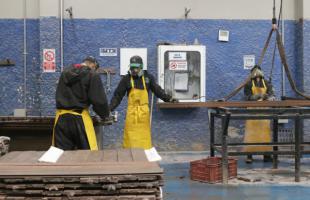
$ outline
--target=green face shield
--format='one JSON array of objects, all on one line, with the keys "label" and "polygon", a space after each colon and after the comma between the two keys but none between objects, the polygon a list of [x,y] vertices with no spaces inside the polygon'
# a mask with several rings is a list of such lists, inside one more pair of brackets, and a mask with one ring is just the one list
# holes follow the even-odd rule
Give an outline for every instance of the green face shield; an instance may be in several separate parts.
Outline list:
[{"label": "green face shield", "polygon": [[143,68],[143,64],[137,63],[131,63],[130,66],[130,68],[138,68],[142,69]]},{"label": "green face shield", "polygon": [[143,71],[142,67],[143,68],[142,64],[139,64],[134,63],[130,64],[130,72],[132,76],[137,76],[141,77],[143,75]]}]

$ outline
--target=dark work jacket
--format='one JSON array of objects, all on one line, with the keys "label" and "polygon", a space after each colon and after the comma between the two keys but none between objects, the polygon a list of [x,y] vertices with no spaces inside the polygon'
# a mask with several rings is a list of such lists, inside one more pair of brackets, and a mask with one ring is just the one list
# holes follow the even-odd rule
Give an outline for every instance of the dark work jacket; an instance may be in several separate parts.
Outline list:
[{"label": "dark work jacket", "polygon": [[72,65],[64,70],[61,75],[59,81],[56,92],[56,105],[57,109],[75,110],[80,111],[92,105],[95,112],[103,119],[109,116],[109,111],[107,98],[99,75],[98,73],[86,66],[76,65]]},{"label": "dark work jacket", "polygon": [[[245,85],[244,89],[244,93],[246,100],[254,100],[256,99],[252,99],[253,94],[252,91],[252,80],[254,79],[252,79]],[[270,97],[274,95],[273,88],[272,84],[266,80],[264,79],[267,90],[266,93],[268,98],[269,97]],[[263,85],[262,79],[258,82],[254,80],[254,83],[256,87],[263,87],[261,88],[265,87]]]},{"label": "dark work jacket", "polygon": [[[131,76],[132,75],[128,74],[124,76],[123,76],[118,86],[115,91],[110,104],[110,110],[112,111],[119,105],[126,93],[127,93],[127,97],[131,89]],[[171,96],[165,93],[165,92],[156,82],[154,76],[153,76],[145,71],[144,70],[144,75],[147,91],[151,90],[155,95],[157,97],[161,99],[166,102],[168,102],[171,98]],[[137,89],[144,89],[143,84],[142,77],[135,77],[133,78],[134,82],[134,87]]]}]

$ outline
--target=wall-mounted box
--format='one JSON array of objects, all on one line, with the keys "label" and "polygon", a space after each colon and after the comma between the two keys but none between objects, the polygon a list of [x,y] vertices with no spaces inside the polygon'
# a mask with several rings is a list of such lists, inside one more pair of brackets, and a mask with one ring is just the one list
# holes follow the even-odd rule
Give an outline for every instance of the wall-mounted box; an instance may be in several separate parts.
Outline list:
[{"label": "wall-mounted box", "polygon": [[229,40],[229,31],[227,30],[222,30],[220,29],[218,33],[218,39],[219,41],[228,42]]},{"label": "wall-mounted box", "polygon": [[[178,99],[180,103],[181,102],[205,102],[206,60],[206,47],[202,45],[158,45],[158,81],[160,86],[169,94],[174,98]],[[159,102],[163,102],[160,99]]]}]

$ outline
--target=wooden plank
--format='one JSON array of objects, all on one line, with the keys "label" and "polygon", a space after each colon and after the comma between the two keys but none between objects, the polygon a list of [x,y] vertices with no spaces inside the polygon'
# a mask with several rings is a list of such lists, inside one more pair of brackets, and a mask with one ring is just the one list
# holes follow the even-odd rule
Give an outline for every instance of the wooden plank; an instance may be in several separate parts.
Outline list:
[{"label": "wooden plank", "polygon": [[148,194],[154,194],[158,191],[157,190],[156,188],[147,189],[143,188],[140,188],[136,189],[128,189],[112,190],[108,191],[110,190],[65,190],[64,189],[63,194],[70,197],[76,196],[87,195],[110,195],[127,194],[125,195],[132,194],[136,194],[134,195],[141,194],[139,195]]},{"label": "wooden plank", "polygon": [[[44,152],[34,151],[23,151],[18,157],[16,161],[18,162],[16,163],[26,163],[24,162],[30,163],[34,163],[38,162],[38,160]],[[14,160],[11,161],[14,162]]]},{"label": "wooden plank", "polygon": [[118,151],[117,149],[117,154],[118,162],[133,162],[133,158],[131,149],[119,149]]},{"label": "wooden plank", "polygon": [[144,163],[142,162],[138,163],[128,162],[124,162],[118,163],[112,162],[110,163],[102,163],[95,165],[80,166],[76,165],[34,165],[24,166],[20,165],[10,166],[0,166],[0,178],[11,176],[35,176],[39,175],[44,176],[44,175],[48,176],[52,175],[54,176],[59,175],[57,176],[84,175],[98,175],[121,174],[138,174],[159,173],[163,173],[163,170],[155,163]]},{"label": "wooden plank", "polygon": [[29,159],[24,161],[25,162],[34,163],[38,162],[38,159],[46,152],[38,151],[32,151],[32,154]]},{"label": "wooden plank", "polygon": [[157,189],[156,188],[144,189],[139,188],[137,189],[120,189],[120,194],[153,194],[157,192]]},{"label": "wooden plank", "polygon": [[83,200],[87,199],[98,200],[156,200],[156,196],[154,195],[138,195],[140,196],[134,195],[123,195],[119,196],[119,195],[117,196],[88,196],[76,197],[72,197],[69,199],[76,200]]},{"label": "wooden plank", "polygon": [[59,164],[74,163],[81,163],[80,160],[80,159],[83,160],[85,156],[86,153],[87,155],[87,151],[83,150],[78,150],[74,151],[65,151],[64,153],[59,159],[57,163]]},{"label": "wooden plank", "polygon": [[105,150],[104,153],[103,160],[101,161],[106,162],[118,162],[117,151],[118,150]]},{"label": "wooden plank", "polygon": [[45,188],[44,184],[34,184],[28,183],[26,184],[6,184],[5,187],[6,189],[11,190],[18,190],[33,189],[43,189]]},{"label": "wooden plank", "polygon": [[192,108],[205,107],[209,108],[228,107],[241,107],[239,108],[246,107],[297,107],[295,106],[304,107],[310,107],[310,101],[308,100],[287,100],[283,101],[235,101],[219,102],[215,101],[201,102],[195,102],[189,103],[185,102],[175,103],[157,103],[158,108]]},{"label": "wooden plank", "polygon": [[0,176],[10,175],[11,176],[27,175],[31,176],[36,175],[78,175],[80,174],[85,175],[118,174],[137,173],[141,174],[148,173],[162,173],[162,170],[157,163],[151,163],[147,161],[143,150],[132,150],[127,149],[125,150],[85,151],[65,151],[63,155],[57,163],[39,163],[37,160],[43,152],[35,152],[31,151],[19,152],[11,152],[1,158],[0,165]]},{"label": "wooden plank", "polygon": [[71,157],[74,153],[74,151],[65,151],[59,159],[58,159],[57,163],[60,164],[68,163],[68,160],[69,162],[72,158]]},{"label": "wooden plank", "polygon": [[20,154],[20,151],[12,151],[14,152],[9,152],[9,153],[1,157],[0,158],[0,165],[4,163],[6,164],[10,163],[12,159],[13,159]]},{"label": "wooden plank", "polygon": [[145,154],[144,150],[138,149],[131,149],[132,154],[133,158],[133,161],[138,162],[148,162],[148,160]]},{"label": "wooden plank", "polygon": [[16,155],[6,162],[17,163],[22,163],[30,159],[32,156],[33,151],[18,151]]},{"label": "wooden plank", "polygon": [[89,163],[94,162],[102,162],[104,155],[104,151],[87,151],[87,157],[85,161],[85,162]]},{"label": "wooden plank", "polygon": [[[118,196],[120,195],[114,196],[96,196],[92,195],[90,196],[86,196],[70,197],[70,198],[70,200],[83,200],[87,199],[96,200],[156,200],[156,196],[154,195],[124,195]],[[17,196],[5,197],[1,197],[0,195],[0,200],[41,200],[46,198],[40,197],[21,197]],[[49,197],[45,199],[52,200],[65,200],[69,199],[69,198],[65,197]]]},{"label": "wooden plank", "polygon": [[7,200],[30,200],[30,198],[15,196],[16,197],[13,196],[11,197],[5,197],[2,199]]}]

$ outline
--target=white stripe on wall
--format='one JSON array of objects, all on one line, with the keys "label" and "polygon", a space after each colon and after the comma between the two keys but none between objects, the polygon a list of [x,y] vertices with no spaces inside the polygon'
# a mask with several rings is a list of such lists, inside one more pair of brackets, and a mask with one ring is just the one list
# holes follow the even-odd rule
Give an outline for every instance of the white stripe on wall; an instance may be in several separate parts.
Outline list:
[{"label": "white stripe on wall", "polygon": [[[140,19],[180,19],[184,18],[184,12],[185,8],[191,9],[188,18],[191,19],[272,19],[272,10],[273,0],[64,0],[64,9],[68,8],[72,6],[74,18],[79,18],[94,19],[98,18],[113,19],[127,19],[131,18]],[[41,16],[59,16],[59,0],[27,0],[27,16],[30,18],[38,18]],[[310,18],[310,0],[283,0],[284,6],[283,10],[285,19],[299,19],[301,13],[304,12],[304,18]],[[22,0],[0,0],[0,18],[23,18]],[[277,4],[278,12],[279,8],[280,0],[276,0]],[[300,8],[300,2],[303,2],[303,8]],[[65,12],[67,16],[69,15]]]}]

